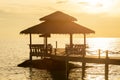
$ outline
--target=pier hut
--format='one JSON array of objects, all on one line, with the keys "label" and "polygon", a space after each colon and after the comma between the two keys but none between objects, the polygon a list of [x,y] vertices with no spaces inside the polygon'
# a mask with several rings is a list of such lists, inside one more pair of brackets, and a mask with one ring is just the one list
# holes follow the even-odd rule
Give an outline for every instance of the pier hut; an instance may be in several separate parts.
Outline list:
[{"label": "pier hut", "polygon": [[[57,11],[44,17],[40,18],[40,22],[41,21],[43,22],[36,25],[24,30],[19,33],[22,34],[29,34],[30,38],[30,59],[32,59],[32,56],[41,56],[45,55],[43,56],[47,55],[46,56],[50,53],[53,53],[52,49],[52,45],[48,44],[47,43],[47,38],[50,37],[51,34],[69,34],[70,36],[70,44],[68,45],[66,45],[66,49],[65,49],[66,51],[64,52],[69,53],[67,52],[71,50],[72,49],[73,51],[73,48],[79,51],[84,51],[82,55],[84,56],[85,54],[86,38],[86,34],[95,33],[94,31],[79,24],[78,24],[74,22],[78,20],[77,19],[69,15],[59,11]],[[84,44],[82,45],[78,44],[74,45],[73,42],[73,34],[83,34],[84,36]],[[42,37],[44,37],[45,43],[43,44],[32,44],[32,34],[38,34]],[[78,48],[80,49],[77,49]]]},{"label": "pier hut", "polygon": [[[43,57],[47,57],[51,58],[55,60],[62,60],[67,62],[67,64],[69,60],[70,61],[82,62],[82,79],[84,80],[85,72],[85,67],[86,63],[94,63],[105,64],[105,80],[108,80],[109,68],[109,64],[116,65],[120,65],[120,58],[118,57],[119,58],[113,57],[111,57],[107,54],[110,52],[106,51],[106,56],[104,57],[100,57],[100,49],[99,52],[99,56],[87,56],[86,53],[86,34],[94,33],[96,32],[79,24],[78,24],[74,22],[78,20],[77,19],[69,15],[59,11],[57,11],[55,12],[44,17],[40,18],[41,23],[38,24],[24,30],[19,33],[22,34],[29,34],[30,38],[30,45],[29,43],[30,51],[30,59],[32,62],[32,56],[37,56],[42,58]],[[48,37],[51,37],[51,34],[69,34],[70,42],[70,44],[65,46],[65,54],[60,56],[56,54],[56,50],[54,51],[53,52],[53,48],[51,44],[48,44]],[[73,44],[73,34],[83,34],[84,38],[84,44]],[[44,37],[44,44],[33,44],[32,41],[32,35],[34,34],[38,34],[40,37]],[[72,53],[78,53],[81,55],[79,56],[71,56]]]},{"label": "pier hut", "polygon": [[[86,54],[86,50],[85,52],[86,46],[86,34],[94,33],[96,32],[79,24],[78,24],[74,22],[78,20],[77,19],[67,14],[60,11],[57,11],[44,17],[40,18],[40,22],[41,20],[42,22],[38,24],[24,30],[19,33],[22,34],[29,34],[30,38],[30,59],[32,62],[32,56],[49,57],[53,59],[62,60],[66,60],[68,63],[68,58],[65,57],[69,57],[69,55],[73,53],[77,53],[82,54],[80,55],[84,58]],[[55,52],[51,51],[54,49],[52,49],[52,45],[47,42],[48,41],[47,38],[50,37],[51,34],[69,34],[70,41],[69,45],[66,45],[65,50],[65,54],[67,55],[61,56],[56,55],[56,50]],[[33,34],[37,34],[41,36],[39,37],[44,37],[45,43],[43,44],[32,44],[32,36]],[[84,44],[73,44],[73,34],[83,34],[84,38]],[[84,75],[85,67],[85,63],[86,62],[82,61],[83,69],[83,77]],[[74,58],[70,58],[69,60],[73,59],[74,61]]]}]

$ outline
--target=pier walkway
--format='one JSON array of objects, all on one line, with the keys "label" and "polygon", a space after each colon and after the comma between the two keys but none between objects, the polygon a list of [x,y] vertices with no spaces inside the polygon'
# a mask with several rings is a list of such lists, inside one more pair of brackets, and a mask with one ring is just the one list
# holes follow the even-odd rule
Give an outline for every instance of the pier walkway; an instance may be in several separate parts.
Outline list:
[{"label": "pier walkway", "polygon": [[[87,55],[84,57],[81,55],[74,55],[76,54],[72,55],[60,55],[60,52],[59,55],[55,54],[57,55],[53,54],[49,54],[39,55],[39,57],[44,57],[42,56],[56,60],[63,61],[67,61],[65,60],[76,62],[80,62],[93,63],[105,64],[106,63],[116,65],[120,65],[120,57],[115,57],[111,56],[105,57],[107,56],[99,56],[101,57],[92,55]],[[62,52],[62,54],[63,54],[63,53]],[[34,54],[34,56],[35,56],[35,55]]]},{"label": "pier walkway", "polygon": [[103,64],[108,63],[109,64],[120,65],[120,58],[116,57],[107,57],[109,58],[104,57],[98,58],[98,56],[85,56],[84,58],[81,56],[67,56],[63,55],[65,56],[53,55],[46,55],[49,57],[55,60],[61,60],[65,61],[66,60],[70,61],[79,62],[92,63],[96,63]]},{"label": "pier walkway", "polygon": [[[62,49],[59,51],[56,49],[54,49],[54,53],[52,48],[51,45],[47,46],[47,49],[43,49],[42,45],[38,46],[38,44],[36,48],[36,45],[31,45],[30,58],[31,62],[32,60],[32,56],[35,56],[43,58],[50,58],[54,60],[63,61],[67,62],[66,63],[66,69],[68,68],[69,67],[68,65],[69,61],[77,62],[81,62],[82,64],[82,80],[84,80],[86,67],[86,63],[92,63],[105,64],[105,80],[110,80],[108,79],[109,71],[109,66],[110,64],[115,65],[120,65],[120,58],[118,57],[109,56],[108,50],[107,52],[106,50],[106,55],[104,56],[100,56],[100,53],[98,53],[98,56],[94,55],[86,55],[82,54],[82,52],[78,54],[73,54],[74,52],[74,50],[70,51],[65,51],[68,49],[64,48],[66,49]],[[69,73],[67,73],[68,71],[66,70],[66,73],[68,77]],[[85,50],[84,54],[86,52]],[[75,50],[76,52],[76,49]]]},{"label": "pier walkway", "polygon": [[[109,68],[109,66],[110,64],[115,65],[120,65],[120,58],[118,57],[109,56],[109,52],[107,51],[106,50],[105,56],[101,56],[100,53],[98,53],[97,57],[96,55],[90,55],[86,54],[85,48],[84,45],[77,45],[77,48],[73,46],[73,48],[67,46],[65,49],[61,49],[60,51],[57,49],[55,48],[54,50],[50,44],[47,45],[47,49],[46,46],[44,49],[44,45],[35,44],[31,44],[33,45],[30,45],[30,59],[32,62],[32,57],[34,56],[44,58],[50,58],[54,60],[63,61],[67,62],[66,63],[66,69],[67,69],[69,61],[77,62],[81,62],[82,64],[82,80],[84,80],[85,74],[85,69],[86,63],[92,63],[105,64],[105,80],[108,80]],[[66,73],[68,76],[67,70]],[[101,51],[97,51],[99,52]]]},{"label": "pier walkway", "polygon": [[[81,48],[83,47],[78,48],[78,47],[74,49],[71,51],[67,48],[68,49],[64,48],[66,49],[62,48],[64,49],[52,49],[52,46],[49,44],[48,43],[47,50],[44,48],[44,45],[34,44],[31,45],[30,54],[30,58],[32,58],[32,56],[40,57],[43,58],[45,57],[50,58],[55,60],[66,61],[66,60],[69,61],[79,62],[92,63],[96,63],[103,64],[107,63],[109,64],[120,65],[120,57],[109,56],[109,52],[107,50],[105,54],[106,54],[105,56],[101,56],[100,53],[101,55],[100,51],[98,51],[99,53],[95,53],[99,55],[87,55],[88,54],[84,55],[82,54],[82,50]],[[79,51],[81,50],[81,52],[76,52],[76,51],[80,50]],[[82,46],[84,45],[80,45],[78,46]]]}]

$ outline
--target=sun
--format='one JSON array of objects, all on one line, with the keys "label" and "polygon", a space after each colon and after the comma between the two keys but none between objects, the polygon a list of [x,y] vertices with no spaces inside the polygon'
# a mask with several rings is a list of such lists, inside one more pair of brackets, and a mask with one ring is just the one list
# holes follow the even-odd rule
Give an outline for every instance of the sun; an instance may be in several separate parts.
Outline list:
[{"label": "sun", "polygon": [[113,5],[114,1],[113,3],[114,0],[70,0],[73,4],[78,5],[76,6],[82,9],[82,10],[90,13],[99,13],[106,12],[112,9],[112,8],[114,4]]}]

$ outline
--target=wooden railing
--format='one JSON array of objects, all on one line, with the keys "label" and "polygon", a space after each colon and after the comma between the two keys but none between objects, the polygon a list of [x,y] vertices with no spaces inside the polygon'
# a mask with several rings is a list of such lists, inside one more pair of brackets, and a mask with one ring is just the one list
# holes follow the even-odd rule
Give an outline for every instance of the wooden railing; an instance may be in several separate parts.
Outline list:
[{"label": "wooden railing", "polygon": [[73,44],[72,47],[70,45],[66,45],[66,46],[65,50],[67,54],[80,54],[80,55],[84,54],[85,50],[85,45],[81,44]]},{"label": "wooden railing", "polygon": [[52,52],[52,45],[50,44],[47,45],[47,50],[46,47],[43,45],[45,44],[31,44],[33,45],[29,45],[30,49],[30,52],[32,56],[41,56],[47,54],[51,54]]}]

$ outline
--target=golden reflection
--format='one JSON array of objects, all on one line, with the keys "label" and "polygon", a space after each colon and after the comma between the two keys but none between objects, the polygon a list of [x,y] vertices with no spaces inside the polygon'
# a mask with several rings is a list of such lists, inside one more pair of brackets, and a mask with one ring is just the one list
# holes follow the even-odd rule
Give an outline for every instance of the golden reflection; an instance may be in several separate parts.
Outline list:
[{"label": "golden reflection", "polygon": [[[91,54],[99,54],[99,52],[101,56],[105,56],[106,54],[107,49],[110,54],[111,53],[111,51],[115,51],[115,48],[114,48],[116,44],[115,41],[116,43],[116,39],[112,38],[94,38],[92,39],[93,38],[89,39],[87,43],[89,46],[89,50]],[[110,55],[109,53],[109,57]],[[91,53],[91,51],[92,51],[92,52]]]},{"label": "golden reflection", "polygon": [[112,46],[111,45],[117,40],[113,38],[95,38],[88,41],[90,42],[88,42],[89,46],[91,46],[93,48],[95,49],[93,50],[99,50],[97,49],[104,50],[108,50],[112,48]]}]

